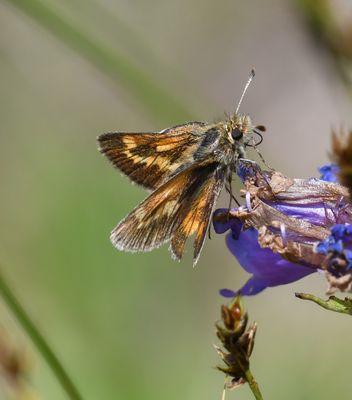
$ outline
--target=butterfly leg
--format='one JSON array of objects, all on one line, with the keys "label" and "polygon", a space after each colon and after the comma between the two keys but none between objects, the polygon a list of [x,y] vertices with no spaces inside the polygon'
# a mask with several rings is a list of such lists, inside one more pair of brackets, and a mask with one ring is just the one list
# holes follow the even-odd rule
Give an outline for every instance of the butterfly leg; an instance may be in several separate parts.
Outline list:
[{"label": "butterfly leg", "polygon": [[232,200],[234,200],[238,207],[240,204],[236,198],[233,194],[232,187],[232,175],[229,175],[228,181],[225,185],[225,188],[227,192],[228,192],[230,196],[229,201],[227,217],[229,221],[230,216],[230,212],[232,205]]},{"label": "butterfly leg", "polygon": [[229,200],[229,204],[228,208],[230,211],[232,204],[232,200],[234,200],[238,207],[239,205],[240,207],[240,203],[239,202],[233,194],[232,185],[232,175],[230,175],[228,179],[228,181],[225,186],[226,191],[228,192],[230,196]]},{"label": "butterfly leg", "polygon": [[274,167],[273,169],[272,167],[268,165],[263,156],[257,147],[256,143],[253,143],[253,146],[252,146],[257,153],[264,165],[269,169],[273,171],[274,171]]}]

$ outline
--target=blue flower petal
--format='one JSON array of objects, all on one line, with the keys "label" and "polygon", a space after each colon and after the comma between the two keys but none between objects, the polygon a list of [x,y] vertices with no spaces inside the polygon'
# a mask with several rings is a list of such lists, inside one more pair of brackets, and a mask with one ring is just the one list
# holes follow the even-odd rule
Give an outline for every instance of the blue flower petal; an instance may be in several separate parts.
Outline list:
[{"label": "blue flower petal", "polygon": [[[239,236],[242,229],[243,223],[239,219],[235,218],[226,218],[226,215],[228,211],[227,207],[222,209],[218,209],[214,212],[213,217],[213,223],[214,229],[216,233],[221,234],[231,229],[235,238]],[[219,215],[223,216],[222,217],[222,221],[218,221],[216,220]]]},{"label": "blue flower petal", "polygon": [[324,165],[323,167],[319,168],[319,173],[320,171],[321,175],[320,179],[326,181],[330,182],[334,182],[334,183],[338,182],[338,174],[340,170],[337,164],[331,163],[333,164]]},{"label": "blue flower petal", "polygon": [[329,242],[328,240],[324,240],[324,241],[318,243],[315,249],[316,252],[322,254],[327,254],[329,250]]},{"label": "blue flower petal", "polygon": [[244,296],[256,295],[267,287],[271,287],[293,282],[316,271],[314,269],[303,265],[292,263],[284,259],[278,254],[274,253],[269,249],[264,249],[259,246],[258,241],[258,232],[252,228],[242,231],[242,222],[233,218],[229,222],[217,223],[216,232],[223,232],[227,229],[231,229],[231,233],[227,235],[226,240],[227,246],[243,268],[253,275],[242,288],[236,291],[231,291],[228,289],[222,289],[221,294],[226,297],[232,297],[240,292]]},{"label": "blue flower petal", "polygon": [[331,229],[331,235],[337,240],[344,238],[344,237],[346,233],[346,225],[344,224],[335,224]]},{"label": "blue flower petal", "polygon": [[242,181],[243,182],[248,178],[255,175],[258,170],[258,164],[249,160],[248,160],[243,159],[239,160],[236,166],[236,172],[239,177]]},{"label": "blue flower petal", "polygon": [[344,249],[344,246],[342,240],[338,240],[337,242],[331,244],[329,250],[330,251],[340,253],[342,253]]},{"label": "blue flower petal", "polygon": [[345,227],[345,232],[346,236],[351,237],[352,237],[352,224],[346,224]]},{"label": "blue flower petal", "polygon": [[327,220],[327,210],[325,204],[320,202],[314,204],[304,205],[300,206],[282,203],[281,204],[275,203],[273,204],[269,202],[268,204],[272,206],[276,209],[284,214],[294,218],[301,219],[309,220],[313,224],[322,226],[326,226]]},{"label": "blue flower petal", "polygon": [[236,294],[240,294],[243,296],[250,296],[255,295],[263,291],[267,286],[261,282],[262,281],[255,276],[252,276],[245,284],[242,288],[237,291]]},{"label": "blue flower petal", "polygon": [[236,294],[233,290],[224,288],[219,291],[219,293],[220,295],[226,298],[232,298],[236,296]]}]

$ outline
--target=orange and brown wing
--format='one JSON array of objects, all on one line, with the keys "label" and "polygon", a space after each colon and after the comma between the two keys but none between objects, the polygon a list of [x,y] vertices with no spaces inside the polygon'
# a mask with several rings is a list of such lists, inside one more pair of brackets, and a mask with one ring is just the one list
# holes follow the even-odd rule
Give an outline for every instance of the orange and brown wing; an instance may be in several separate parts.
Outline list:
[{"label": "orange and brown wing", "polygon": [[213,208],[224,181],[224,174],[219,172],[219,167],[217,162],[205,165],[196,165],[178,174],[159,187],[125,218],[117,226],[111,233],[111,240],[115,247],[121,250],[132,251],[149,251],[171,240],[171,249],[175,258],[181,259],[185,243],[188,237],[196,233],[194,258],[196,263],[200,252]]},{"label": "orange and brown wing", "polygon": [[186,240],[195,233],[194,247],[193,264],[194,266],[197,262],[204,243],[205,238],[209,225],[212,213],[217,199],[223,186],[225,175],[224,170],[220,167],[215,165],[214,169],[212,165],[203,171],[203,178],[199,186],[193,194],[191,199],[185,207],[185,213],[180,224],[172,237],[170,246],[172,253],[176,259],[181,259],[183,254]]},{"label": "orange and brown wing", "polygon": [[171,176],[189,167],[194,160],[193,155],[197,149],[205,131],[207,130],[207,125],[200,122],[192,122],[187,124],[173,127],[157,133],[123,133],[115,132],[102,134],[98,137],[99,149],[112,163],[132,180],[148,189],[155,189],[163,183]]}]

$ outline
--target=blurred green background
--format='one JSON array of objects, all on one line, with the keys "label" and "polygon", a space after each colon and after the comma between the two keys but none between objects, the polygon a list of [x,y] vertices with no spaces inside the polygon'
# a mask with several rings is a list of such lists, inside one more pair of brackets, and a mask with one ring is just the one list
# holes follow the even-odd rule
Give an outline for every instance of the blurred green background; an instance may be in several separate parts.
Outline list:
[{"label": "blurred green background", "polygon": [[[211,121],[234,109],[251,68],[256,67],[257,76],[244,101],[242,111],[250,114],[255,122],[268,128],[261,150],[269,164],[291,176],[315,176],[317,166],[327,162],[331,127],[352,126],[351,102],[329,52],[312,38],[303,13],[297,2],[286,0],[220,1],[100,0],[1,0],[0,5],[0,164],[1,186],[0,219],[0,265],[10,284],[67,369],[85,399],[220,399],[224,377],[212,367],[221,362],[211,344],[216,343],[214,321],[218,319],[221,300],[216,291],[222,287],[239,288],[248,278],[227,251],[223,236],[214,236],[206,244],[197,267],[192,269],[191,251],[180,264],[171,260],[167,247],[145,254],[127,254],[116,251],[109,242],[109,231],[147,194],[114,170],[96,149],[96,135],[106,131],[157,130],[193,119]],[[295,284],[269,290],[245,301],[251,319],[259,323],[258,335],[252,359],[252,369],[266,399],[350,399],[350,362],[352,351],[348,341],[352,322],[348,317],[327,312],[295,299],[294,291],[305,291],[323,295],[325,286],[323,278],[316,274]],[[16,346],[29,354],[28,382],[38,399],[58,400],[67,398],[47,366],[3,304],[0,308],[0,332],[5,332]],[[248,387],[244,386],[227,395],[229,399],[252,399]],[[3,381],[0,399],[19,398],[9,393]],[[218,205],[228,204],[225,195]]]}]

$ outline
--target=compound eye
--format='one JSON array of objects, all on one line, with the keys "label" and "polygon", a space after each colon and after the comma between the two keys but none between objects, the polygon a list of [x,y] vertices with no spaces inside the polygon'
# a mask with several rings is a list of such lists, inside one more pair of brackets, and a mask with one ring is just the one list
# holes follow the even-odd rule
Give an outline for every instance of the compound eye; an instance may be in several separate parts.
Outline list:
[{"label": "compound eye", "polygon": [[240,140],[243,136],[243,132],[238,128],[234,128],[236,129],[232,130],[231,134],[233,139],[236,140]]}]

